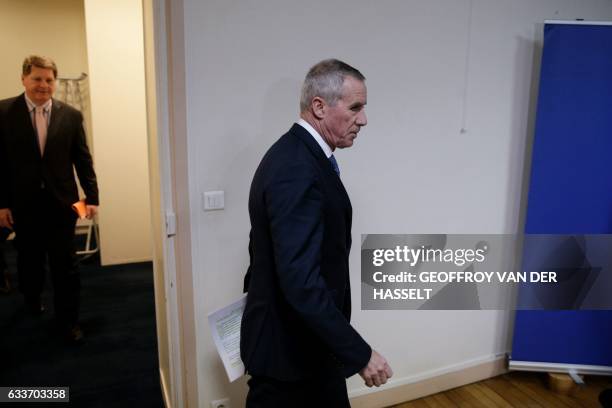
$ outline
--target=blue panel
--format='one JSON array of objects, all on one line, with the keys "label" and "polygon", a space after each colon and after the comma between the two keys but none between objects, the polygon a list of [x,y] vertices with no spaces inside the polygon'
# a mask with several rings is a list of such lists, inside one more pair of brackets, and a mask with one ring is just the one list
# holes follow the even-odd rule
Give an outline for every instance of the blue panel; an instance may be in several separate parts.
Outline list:
[{"label": "blue panel", "polygon": [[523,361],[589,365],[608,366],[612,367],[612,333],[610,329],[612,318],[610,311],[565,311],[561,312],[539,311],[517,311],[515,325],[512,352],[512,360]]},{"label": "blue panel", "polygon": [[525,233],[591,234],[612,233],[612,26],[552,25],[545,25],[545,31],[532,167]]},{"label": "blue panel", "polygon": [[[612,26],[564,25],[553,24],[545,26],[539,97],[525,232],[535,234],[612,234]],[[516,311],[512,360],[523,361],[612,366],[612,311]]]}]

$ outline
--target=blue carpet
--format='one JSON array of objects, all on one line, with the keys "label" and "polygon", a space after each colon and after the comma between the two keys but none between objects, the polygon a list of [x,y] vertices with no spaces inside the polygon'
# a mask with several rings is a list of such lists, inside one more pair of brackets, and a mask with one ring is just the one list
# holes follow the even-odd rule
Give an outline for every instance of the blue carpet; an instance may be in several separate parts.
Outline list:
[{"label": "blue carpet", "polygon": [[[67,345],[56,331],[53,316],[52,294],[50,288],[46,289],[42,299],[48,310],[40,317],[28,315],[23,308],[22,297],[16,288],[9,294],[0,294],[0,386],[70,386],[70,406],[79,407],[163,407],[159,379],[152,267],[152,263],[144,263],[104,267],[100,267],[94,259],[80,266],[82,283],[81,300],[81,326],[85,334],[85,343],[78,346]],[[10,245],[6,255],[11,273],[11,281],[15,285],[15,255]],[[20,403],[20,408],[30,404]],[[42,404],[31,404],[38,408]]]}]

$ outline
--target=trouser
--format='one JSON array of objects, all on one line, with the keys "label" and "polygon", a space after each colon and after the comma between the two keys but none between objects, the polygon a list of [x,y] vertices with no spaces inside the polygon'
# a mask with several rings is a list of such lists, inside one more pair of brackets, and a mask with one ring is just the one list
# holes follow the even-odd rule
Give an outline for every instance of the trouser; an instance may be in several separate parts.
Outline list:
[{"label": "trouser", "polygon": [[73,210],[58,200],[47,190],[41,189],[36,198],[27,204],[15,209],[14,213],[17,253],[18,257],[17,263],[19,287],[24,296],[27,303],[36,303],[40,301],[40,297],[44,287],[47,259],[51,277],[54,293],[55,316],[59,323],[67,327],[71,327],[77,323],[79,307],[80,279],[77,266],[74,243],[75,226],[77,217]]},{"label": "trouser", "polygon": [[302,408],[343,408],[350,407],[346,385],[346,380],[339,370],[322,370],[319,377],[295,381],[282,381],[262,376],[252,376],[248,382],[249,388],[246,403],[246,408],[285,408],[289,407]]}]

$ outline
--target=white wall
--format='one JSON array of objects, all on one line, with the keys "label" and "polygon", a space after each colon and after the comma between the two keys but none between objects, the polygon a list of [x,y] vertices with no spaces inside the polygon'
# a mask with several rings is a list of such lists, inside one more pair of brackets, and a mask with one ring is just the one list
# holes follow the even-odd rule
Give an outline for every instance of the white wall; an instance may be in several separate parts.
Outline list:
[{"label": "white wall", "polygon": [[92,124],[95,148],[94,155],[100,193],[100,211],[99,220],[101,236],[101,260],[104,265],[152,260],[151,226],[148,175],[147,125],[146,118],[143,31],[142,5],[140,0],[85,0],[85,10],[90,79],[90,90],[92,101]]},{"label": "white wall", "polygon": [[[526,142],[531,131],[543,20],[581,18],[599,20],[612,18],[612,4],[605,0],[524,0],[338,1],[314,0],[309,2],[210,1],[184,0],[190,198],[199,395],[202,408],[212,400],[231,395],[235,406],[241,406],[246,388],[244,380],[228,385],[206,326],[206,314],[239,295],[247,263],[248,222],[247,197],[252,174],[263,153],[297,119],[299,87],[307,69],[321,58],[338,57],[359,68],[367,76],[369,123],[350,150],[337,153],[344,181],[352,200],[354,212],[353,239],[355,245],[350,261],[353,284],[354,324],[372,345],[387,356],[395,371],[393,383],[400,384],[492,358],[509,350],[511,335],[511,313],[490,311],[454,312],[361,311],[359,293],[359,238],[361,233],[510,233],[518,230]],[[226,210],[202,213],[201,195],[205,190],[226,190]],[[349,390],[353,395],[366,391],[358,377],[349,381]]]}]

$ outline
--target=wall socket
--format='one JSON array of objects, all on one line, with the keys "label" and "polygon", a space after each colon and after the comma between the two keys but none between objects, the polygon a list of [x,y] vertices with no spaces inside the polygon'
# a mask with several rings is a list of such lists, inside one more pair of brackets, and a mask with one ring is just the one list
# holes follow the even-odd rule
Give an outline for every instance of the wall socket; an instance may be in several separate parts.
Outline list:
[{"label": "wall socket", "polygon": [[229,398],[225,398],[225,399],[216,400],[211,402],[211,408],[231,408],[230,404],[230,400]]}]

